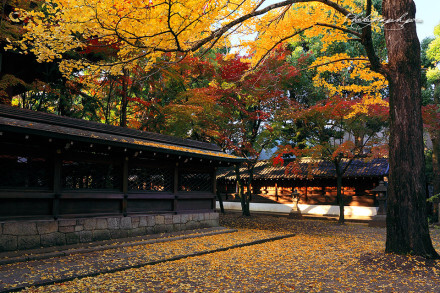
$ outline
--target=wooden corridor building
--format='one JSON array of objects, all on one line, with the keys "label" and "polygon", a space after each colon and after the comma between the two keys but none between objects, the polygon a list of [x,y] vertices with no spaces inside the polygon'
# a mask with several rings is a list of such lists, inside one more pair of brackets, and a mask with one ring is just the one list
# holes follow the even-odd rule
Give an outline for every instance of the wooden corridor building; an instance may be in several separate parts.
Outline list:
[{"label": "wooden corridor building", "polygon": [[189,228],[218,225],[218,216],[215,212],[216,168],[239,163],[242,159],[222,152],[218,147],[212,144],[188,140],[125,128],[0,105],[0,251],[68,244]]},{"label": "wooden corridor building", "polygon": [[[300,197],[299,204],[320,205],[338,205],[336,194],[336,176],[335,169],[332,163],[324,161],[313,163],[308,159],[302,159],[300,163],[301,174],[286,173],[286,165],[282,166],[273,166],[272,161],[262,161],[258,162],[255,168],[252,186],[252,192],[255,196],[255,201],[270,201],[288,203],[292,203],[292,192],[296,189]],[[380,181],[387,177],[389,169],[389,165],[387,159],[375,159],[371,161],[356,160],[351,163],[343,177],[342,184],[342,190],[344,197],[345,205],[350,206],[363,206],[370,207],[377,206],[375,195],[371,190],[377,186]],[[238,200],[228,195],[236,193],[236,188],[235,171],[231,168],[222,168],[218,173],[217,177],[219,190],[223,195],[224,200]],[[250,175],[243,166],[240,170],[241,176],[246,183]]]}]

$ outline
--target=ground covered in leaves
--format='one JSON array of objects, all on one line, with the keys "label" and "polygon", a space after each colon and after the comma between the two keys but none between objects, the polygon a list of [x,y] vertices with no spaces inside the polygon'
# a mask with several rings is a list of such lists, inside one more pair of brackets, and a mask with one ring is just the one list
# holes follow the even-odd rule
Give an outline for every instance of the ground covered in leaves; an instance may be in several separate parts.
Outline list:
[{"label": "ground covered in leaves", "polygon": [[[390,255],[384,255],[385,228],[370,228],[363,224],[347,224],[342,226],[333,221],[313,220],[295,220],[282,217],[255,215],[248,217],[242,217],[237,214],[227,214],[220,217],[221,225],[239,229],[239,233],[254,235],[267,233],[277,235],[294,233],[295,236],[279,240],[167,262],[130,269],[38,288],[28,288],[25,292],[440,292],[440,261],[427,261],[418,257]],[[205,246],[220,247],[223,242],[230,243],[233,233],[196,239]],[[136,248],[142,257],[148,257],[153,250],[162,257],[173,251],[165,246],[160,250],[151,246]],[[179,247],[179,251],[191,251],[198,246],[188,239],[174,243],[169,241],[168,246]],[[431,234],[435,248],[440,252],[440,229],[432,229]],[[88,266],[87,260],[83,260],[84,267]]]},{"label": "ground covered in leaves", "polygon": [[115,246],[109,249],[101,249],[84,253],[75,253],[67,255],[48,258],[21,262],[16,262],[0,266],[0,291],[21,288],[36,284],[43,284],[81,277],[106,273],[124,269],[143,266],[190,256],[194,256],[246,245],[252,245],[262,242],[294,236],[286,232],[250,229],[224,229],[231,232],[224,234],[215,234],[211,235],[203,233],[197,235],[186,233],[184,237],[161,238],[161,241],[152,243],[148,242],[144,244],[136,240],[125,243],[125,246]]}]

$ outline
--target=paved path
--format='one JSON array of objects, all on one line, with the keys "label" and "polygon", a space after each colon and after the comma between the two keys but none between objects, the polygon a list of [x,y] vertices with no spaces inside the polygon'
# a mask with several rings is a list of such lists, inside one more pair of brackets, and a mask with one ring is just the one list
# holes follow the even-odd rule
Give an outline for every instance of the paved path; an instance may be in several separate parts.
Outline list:
[{"label": "paved path", "polygon": [[26,287],[46,285],[84,277],[91,276],[170,261],[229,249],[261,243],[293,236],[292,234],[268,231],[237,230],[219,227],[213,228],[192,230],[173,233],[167,233],[127,239],[116,241],[107,241],[85,245],[77,245],[68,247],[40,249],[26,252],[0,253],[0,292],[10,292],[17,291]]}]

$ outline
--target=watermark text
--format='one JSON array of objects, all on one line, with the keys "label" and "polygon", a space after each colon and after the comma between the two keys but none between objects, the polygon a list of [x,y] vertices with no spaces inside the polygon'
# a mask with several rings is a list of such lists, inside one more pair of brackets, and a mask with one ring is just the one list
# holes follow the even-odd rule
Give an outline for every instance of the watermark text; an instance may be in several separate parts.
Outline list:
[{"label": "watermark text", "polygon": [[398,27],[391,28],[391,30],[403,29],[406,24],[415,22],[416,23],[423,23],[423,20],[418,19],[414,18],[407,18],[408,13],[404,13],[403,15],[396,19],[386,19],[382,17],[372,16],[371,15],[367,16],[352,14],[351,13],[346,16],[346,22],[350,19],[351,23],[350,27],[356,24],[362,27],[370,26],[375,23],[379,25],[383,26],[387,24],[396,23]]}]

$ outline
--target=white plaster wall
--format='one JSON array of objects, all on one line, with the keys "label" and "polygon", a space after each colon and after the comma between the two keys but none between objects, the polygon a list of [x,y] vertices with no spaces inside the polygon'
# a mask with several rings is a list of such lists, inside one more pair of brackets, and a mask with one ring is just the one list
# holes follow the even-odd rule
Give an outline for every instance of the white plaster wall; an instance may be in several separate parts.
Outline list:
[{"label": "white plaster wall", "polygon": [[[316,215],[335,216],[339,216],[339,206],[329,205],[315,205],[299,204],[298,206],[302,214],[307,215]],[[291,211],[293,204],[259,203],[250,203],[250,211],[257,212],[282,213],[288,214]],[[358,218],[369,217],[374,217],[377,213],[377,207],[348,206],[344,206],[344,215],[348,217]],[[226,210],[241,210],[241,204],[238,202],[223,202],[223,205]],[[220,209],[218,201],[216,204],[217,209]]]}]

